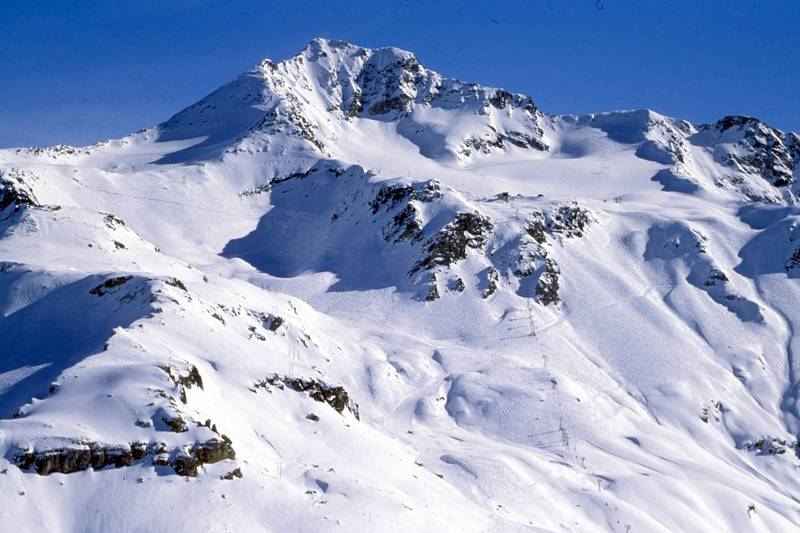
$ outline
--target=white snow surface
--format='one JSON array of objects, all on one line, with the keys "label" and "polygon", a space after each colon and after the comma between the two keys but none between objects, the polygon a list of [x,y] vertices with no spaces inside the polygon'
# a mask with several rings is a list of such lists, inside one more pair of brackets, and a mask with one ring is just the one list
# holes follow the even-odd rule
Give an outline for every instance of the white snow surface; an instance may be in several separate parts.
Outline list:
[{"label": "white snow surface", "polygon": [[[449,79],[424,67],[410,52],[316,39],[296,56],[280,63],[265,61],[159,126],[90,147],[0,149],[0,492],[0,531],[646,531],[795,531],[799,528],[800,338],[800,138],[744,116],[702,126],[642,109],[584,116],[546,116],[528,97]],[[152,452],[130,464],[44,475],[20,463],[20,453],[162,442],[170,455],[225,434],[236,457],[200,465],[196,476],[179,476],[172,467],[154,465]],[[353,405],[341,412],[280,381],[284,376],[344,387]],[[175,432],[163,421],[176,415],[186,422],[186,431]],[[194,368],[203,387],[176,382]],[[221,478],[238,467],[242,477]]]}]

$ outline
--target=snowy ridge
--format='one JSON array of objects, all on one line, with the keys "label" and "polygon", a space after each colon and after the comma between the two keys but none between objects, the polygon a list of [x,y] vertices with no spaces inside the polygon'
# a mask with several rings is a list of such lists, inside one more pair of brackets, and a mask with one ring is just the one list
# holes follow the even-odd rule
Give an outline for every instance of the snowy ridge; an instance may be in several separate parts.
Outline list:
[{"label": "snowy ridge", "polygon": [[748,117],[728,117],[704,126],[642,110],[575,116],[546,115],[526,96],[449,79],[427,68],[410,52],[316,39],[290,60],[262,63],[156,127],[88,147],[0,149],[0,454],[4,521],[18,531],[117,531],[162,530],[601,531],[790,531],[799,525],[800,416],[800,311],[800,138]]},{"label": "snowy ridge", "polygon": [[[530,98],[498,89],[490,89],[444,77],[424,67],[413,54],[395,48],[367,49],[339,41],[316,39],[295,57],[277,64],[267,60],[159,126],[163,139],[191,138],[199,129],[209,136],[201,146],[215,156],[222,147],[229,153],[268,151],[274,154],[310,152],[338,158],[334,139],[347,134],[360,118],[395,122],[396,132],[418,146],[429,157],[465,158],[474,153],[485,153],[508,146],[546,150],[541,126],[542,116]],[[287,135],[293,142],[284,146]]]}]

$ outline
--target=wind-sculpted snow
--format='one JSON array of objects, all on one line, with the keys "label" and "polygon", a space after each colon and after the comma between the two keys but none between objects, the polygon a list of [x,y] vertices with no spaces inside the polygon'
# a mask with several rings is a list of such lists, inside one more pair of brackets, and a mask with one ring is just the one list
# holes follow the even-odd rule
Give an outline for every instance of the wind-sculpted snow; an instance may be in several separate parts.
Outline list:
[{"label": "wind-sculpted snow", "polygon": [[800,138],[751,118],[731,116],[705,126],[642,109],[578,116],[546,116],[528,96],[447,78],[427,68],[411,52],[319,39],[281,63],[266,60],[158,126],[90,146],[0,150],[0,465],[3,523],[17,531],[632,531],[792,531],[800,526],[798,437],[800,433],[800,213],[797,206]]},{"label": "wind-sculpted snow", "polygon": [[718,303],[737,315],[743,321],[763,321],[764,319],[757,304],[732,291],[729,284],[730,280],[727,274],[716,266],[707,249],[707,237],[680,222],[669,222],[671,223],[651,227],[648,233],[648,241],[644,256],[645,260],[680,261],[688,271],[687,281],[705,291]]},{"label": "wind-sculpted snow", "polygon": [[743,221],[759,232],[739,251],[742,262],[737,266],[737,270],[748,276],[755,277],[763,274],[784,272],[790,277],[796,277],[795,266],[798,246],[800,246],[800,211],[796,207],[788,208],[769,208],[753,206],[745,206],[740,213]]}]

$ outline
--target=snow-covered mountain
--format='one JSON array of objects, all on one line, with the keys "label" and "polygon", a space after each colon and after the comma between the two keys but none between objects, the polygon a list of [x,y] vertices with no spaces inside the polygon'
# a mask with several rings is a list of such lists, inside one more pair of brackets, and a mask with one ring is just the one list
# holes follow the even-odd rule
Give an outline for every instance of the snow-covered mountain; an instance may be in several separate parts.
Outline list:
[{"label": "snow-covered mountain", "polygon": [[268,59],[158,126],[94,146],[0,149],[0,451],[1,529],[8,531],[791,531],[800,527],[800,336],[800,138],[748,117],[730,116],[702,126],[642,109],[573,117],[546,115],[527,96],[447,78],[425,67],[410,52],[316,39],[294,57],[276,64]]}]

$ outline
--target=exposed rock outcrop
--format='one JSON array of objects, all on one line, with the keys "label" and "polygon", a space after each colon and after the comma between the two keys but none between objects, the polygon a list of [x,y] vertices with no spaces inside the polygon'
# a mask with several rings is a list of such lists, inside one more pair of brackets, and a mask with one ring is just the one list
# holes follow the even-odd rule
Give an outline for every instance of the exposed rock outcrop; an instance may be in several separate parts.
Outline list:
[{"label": "exposed rock outcrop", "polygon": [[357,419],[359,418],[358,405],[352,401],[346,390],[341,386],[331,386],[312,378],[305,379],[301,378],[294,378],[274,374],[272,377],[262,380],[254,385],[253,392],[258,388],[268,389],[268,386],[273,386],[282,390],[287,387],[297,392],[306,392],[313,399],[318,402],[325,403],[341,414],[347,408]]},{"label": "exposed rock outcrop", "polygon": [[541,305],[559,304],[560,300],[559,294],[561,270],[557,262],[552,256],[550,239],[579,238],[583,236],[588,226],[595,221],[589,210],[575,203],[552,206],[549,210],[533,212],[525,228],[525,234],[520,237],[516,256],[511,263],[512,274],[520,278],[536,276],[534,296]]},{"label": "exposed rock outcrop", "polygon": [[568,204],[562,204],[545,211],[533,212],[526,231],[535,241],[541,244],[545,242],[547,234],[569,238],[577,238],[582,237],[585,230],[594,220],[589,210],[581,206],[576,202]]},{"label": "exposed rock outcrop", "polygon": [[486,279],[485,288],[483,291],[482,296],[485,299],[487,299],[494,294],[497,290],[500,279],[498,271],[493,267],[489,267],[485,272]]},{"label": "exposed rock outcrop", "polygon": [[537,128],[537,136],[514,130],[510,130],[503,133],[499,132],[494,128],[489,126],[490,131],[488,131],[482,135],[468,137],[464,140],[463,145],[459,152],[466,157],[470,156],[474,153],[491,154],[493,149],[501,150],[506,148],[509,144],[521,148],[545,151],[549,149],[548,145],[541,140],[543,132],[541,128]]},{"label": "exposed rock outcrop", "polygon": [[38,475],[48,475],[52,473],[62,473],[67,474],[86,470],[90,468],[97,470],[110,466],[120,468],[150,459],[149,464],[172,467],[176,474],[184,476],[196,476],[201,465],[214,463],[228,459],[235,459],[235,452],[229,439],[223,435],[202,442],[198,442],[170,450],[161,442],[146,443],[142,442],[120,445],[108,445],[96,443],[75,442],[70,445],[52,448],[18,450],[12,457],[13,462],[21,469],[27,471],[33,469]]},{"label": "exposed rock outcrop", "polygon": [[786,272],[789,273],[796,271],[800,268],[800,247],[797,247],[787,261],[785,263],[784,267]]},{"label": "exposed rock outcrop", "polygon": [[383,226],[382,231],[383,238],[388,242],[398,243],[403,241],[418,242],[423,239],[423,224],[419,204],[425,204],[440,200],[443,196],[441,191],[439,182],[435,180],[416,182],[410,185],[395,184],[383,186],[369,203],[373,216],[380,211],[390,212],[400,205],[404,205],[393,217],[391,221]]},{"label": "exposed rock outcrop", "polygon": [[800,443],[796,440],[789,440],[772,436],[757,438],[756,440],[746,442],[742,445],[745,450],[754,452],[760,455],[782,455],[789,449],[800,450]]},{"label": "exposed rock outcrop", "polygon": [[[195,365],[190,365],[187,370],[181,371],[171,366],[166,365],[159,367],[166,372],[170,380],[176,385],[181,403],[187,404],[186,390],[196,386],[203,390],[203,383],[202,378]],[[178,425],[182,427],[183,423]]]},{"label": "exposed rock outcrop", "polygon": [[416,182],[410,185],[396,184],[392,184],[381,187],[376,195],[369,203],[373,215],[376,214],[380,209],[391,210],[399,203],[405,201],[416,201],[428,203],[442,198],[441,185],[437,180],[428,180],[426,181]]},{"label": "exposed rock outcrop", "polygon": [[10,206],[16,211],[25,206],[37,206],[39,205],[27,181],[33,179],[23,171],[11,168],[7,170],[0,170],[0,211],[3,211]]},{"label": "exposed rock outcrop", "polygon": [[449,266],[456,262],[466,258],[468,248],[477,249],[483,246],[493,228],[493,224],[490,219],[477,212],[471,213],[458,213],[455,218],[442,229],[429,239],[425,250],[426,255],[411,268],[410,275],[422,269],[429,270],[438,266]]},{"label": "exposed rock outcrop", "polygon": [[779,130],[770,127],[755,118],[743,116],[727,116],[711,125],[720,137],[720,141],[727,141],[733,144],[734,149],[718,153],[718,160],[723,164],[743,173],[759,175],[775,187],[784,187],[793,183],[793,171],[798,164],[797,155],[797,136],[793,134],[785,134]]},{"label": "exposed rock outcrop", "polygon": [[129,276],[119,276],[106,279],[103,283],[89,290],[90,294],[94,295],[99,297],[104,295],[111,290],[124,284],[131,280],[133,276],[127,275]]}]

